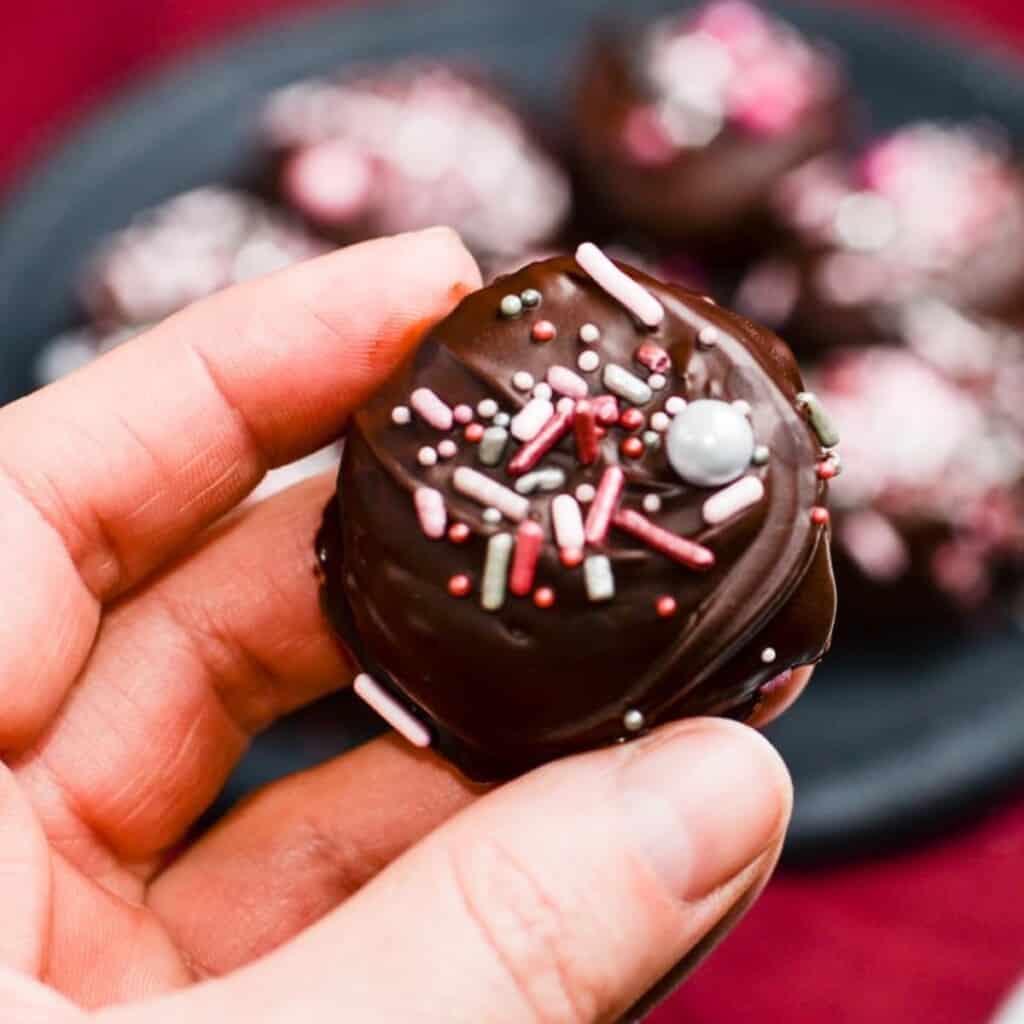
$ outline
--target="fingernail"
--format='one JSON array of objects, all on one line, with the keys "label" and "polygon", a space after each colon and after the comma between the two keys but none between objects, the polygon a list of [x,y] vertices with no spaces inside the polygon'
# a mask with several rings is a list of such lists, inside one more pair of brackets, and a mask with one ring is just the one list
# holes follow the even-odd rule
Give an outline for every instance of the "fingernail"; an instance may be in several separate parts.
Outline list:
[{"label": "fingernail", "polygon": [[697,901],[724,884],[758,858],[778,836],[789,813],[791,800],[788,778],[777,754],[764,739],[736,723],[708,720],[679,726],[641,742],[622,765],[620,783],[625,832],[643,857],[671,891],[686,901]]}]

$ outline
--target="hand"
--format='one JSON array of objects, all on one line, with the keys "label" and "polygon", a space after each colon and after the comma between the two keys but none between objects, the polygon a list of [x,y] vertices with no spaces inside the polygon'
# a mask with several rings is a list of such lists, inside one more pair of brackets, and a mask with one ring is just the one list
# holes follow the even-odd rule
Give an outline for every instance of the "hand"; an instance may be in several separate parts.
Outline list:
[{"label": "hand", "polygon": [[234,509],[268,469],[322,446],[431,324],[480,281],[476,267],[451,232],[436,230],[350,248],[200,302],[79,373],[0,412],[0,955],[0,1022],[104,1022],[130,1024],[299,1021],[584,1022],[614,1019],[756,894],[774,865],[791,804],[788,778],[774,751],[751,731],[729,722],[693,721],[669,727],[642,741],[554,764],[489,794],[474,790],[438,760],[388,737],[259,792],[196,842],[188,836],[256,732],[300,705],[347,684],[352,673],[321,620],[313,571],[313,536],[334,480],[315,479],[253,507]]}]

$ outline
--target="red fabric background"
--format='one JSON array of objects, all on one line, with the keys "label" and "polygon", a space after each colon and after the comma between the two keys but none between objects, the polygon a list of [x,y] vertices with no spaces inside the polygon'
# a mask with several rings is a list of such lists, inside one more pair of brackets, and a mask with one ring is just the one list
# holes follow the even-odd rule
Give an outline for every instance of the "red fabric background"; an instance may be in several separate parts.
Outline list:
[{"label": "red fabric background", "polygon": [[[815,873],[787,873],[778,878],[733,937],[655,1017],[658,1024],[764,1024],[982,1024],[1024,966],[1024,802],[1003,809],[964,833],[896,857]],[[69,120],[157,62],[273,11],[310,6],[309,0],[43,0],[19,3],[4,4],[0,71],[0,186],[11,179]],[[1024,52],[1024,6],[1017,0],[865,0],[878,7],[911,9]]]}]

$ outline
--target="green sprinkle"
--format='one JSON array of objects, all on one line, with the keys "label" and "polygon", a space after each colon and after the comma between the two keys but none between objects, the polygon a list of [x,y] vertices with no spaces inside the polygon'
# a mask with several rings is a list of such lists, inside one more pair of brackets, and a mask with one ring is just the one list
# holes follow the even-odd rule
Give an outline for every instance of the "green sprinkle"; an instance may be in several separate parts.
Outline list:
[{"label": "green sprinkle", "polygon": [[523,305],[528,308],[534,308],[540,305],[542,298],[541,294],[537,289],[530,288],[523,291],[520,296],[521,301]]},{"label": "green sprinkle", "polygon": [[503,317],[510,318],[514,318],[518,317],[522,314],[524,305],[522,300],[518,295],[509,294],[502,298],[500,304],[500,312]]},{"label": "green sprinkle", "polygon": [[497,611],[503,606],[506,596],[507,576],[513,548],[513,536],[508,533],[499,533],[492,536],[488,542],[481,588],[481,605],[485,611]]},{"label": "green sprinkle", "polygon": [[810,424],[823,448],[832,448],[839,444],[840,438],[838,430],[835,424],[816,395],[811,392],[802,392],[797,395],[797,403],[806,413]]}]

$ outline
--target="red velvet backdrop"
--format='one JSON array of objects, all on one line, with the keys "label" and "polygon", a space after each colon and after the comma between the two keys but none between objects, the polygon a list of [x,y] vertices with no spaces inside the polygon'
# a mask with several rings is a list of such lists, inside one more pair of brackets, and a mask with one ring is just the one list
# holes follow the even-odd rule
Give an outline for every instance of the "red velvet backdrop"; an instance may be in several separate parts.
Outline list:
[{"label": "red velvet backdrop", "polygon": [[[1024,863],[1024,802],[1001,810],[963,834],[896,857],[815,873],[787,873],[778,878],[732,938],[656,1016],[657,1024],[741,1024],[746,1021],[779,1024],[982,1024],[1024,966],[1024,903],[1021,880]],[[37,0],[5,5],[0,58],[0,186],[30,164],[31,157],[73,117],[158,62],[186,48],[277,10],[312,6],[308,0]],[[862,0],[877,7],[913,9],[995,43],[1024,49],[1024,4],[1016,0]]]}]

